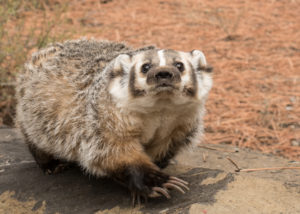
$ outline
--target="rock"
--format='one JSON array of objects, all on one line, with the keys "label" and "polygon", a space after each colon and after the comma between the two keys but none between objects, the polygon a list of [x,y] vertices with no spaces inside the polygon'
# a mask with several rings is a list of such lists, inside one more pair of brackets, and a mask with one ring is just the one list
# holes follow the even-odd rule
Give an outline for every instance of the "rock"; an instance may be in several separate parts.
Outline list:
[{"label": "rock", "polygon": [[[285,159],[248,150],[240,149],[238,153],[234,147],[226,146],[204,145],[209,148],[213,146],[215,150],[210,150],[203,147],[188,151],[178,156],[165,171],[189,182],[190,191],[185,194],[172,191],[170,200],[163,198],[149,199],[148,203],[136,208],[131,207],[130,193],[125,189],[109,179],[101,179],[86,175],[78,167],[74,167],[60,174],[54,175],[46,175],[39,169],[29,153],[19,133],[15,130],[3,128],[0,131],[0,213],[70,213],[74,214],[78,213],[137,213],[226,213],[300,213],[300,170],[293,170],[261,171],[248,173],[244,172],[235,173],[235,167],[225,158],[228,156],[237,163],[240,168],[254,168],[288,166],[299,166],[299,162],[292,162]],[[203,159],[203,152],[205,152],[205,163]]]}]

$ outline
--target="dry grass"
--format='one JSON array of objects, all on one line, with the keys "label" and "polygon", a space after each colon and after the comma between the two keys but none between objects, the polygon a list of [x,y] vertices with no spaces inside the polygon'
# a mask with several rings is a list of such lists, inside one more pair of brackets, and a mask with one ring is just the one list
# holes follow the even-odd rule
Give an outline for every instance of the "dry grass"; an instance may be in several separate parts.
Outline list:
[{"label": "dry grass", "polygon": [[[291,159],[300,160],[300,109],[299,105],[300,99],[300,18],[299,14],[300,4],[299,0],[277,0],[258,1],[226,0],[222,1],[214,0],[207,1],[185,0],[163,0],[141,1],[133,0],[115,1],[98,1],[94,0],[78,1],[70,1],[67,9],[58,11],[62,2],[51,0],[47,0],[41,6],[33,7],[21,14],[24,28],[36,30],[35,35],[39,35],[38,32],[46,32],[47,38],[56,35],[72,34],[73,39],[83,36],[120,41],[125,41],[134,46],[141,46],[147,44],[155,44],[160,47],[184,50],[200,49],[206,54],[208,61],[215,68],[214,81],[214,87],[207,104],[208,112],[206,118],[206,143],[229,144],[256,149],[264,152],[282,155]],[[5,74],[5,82],[13,81],[14,75],[24,58],[16,63],[17,67],[13,69],[3,69],[9,74]],[[7,112],[3,115],[3,109],[8,107],[9,99],[1,96],[0,107],[0,113],[4,119]],[[24,57],[36,47],[41,47],[49,41],[38,44],[35,36],[33,45],[20,55]],[[13,20],[5,23],[12,28],[18,27],[17,14],[12,14]],[[43,21],[55,20],[49,31],[43,29]],[[14,64],[16,55],[10,53],[10,58],[6,58],[5,63]],[[19,47],[29,46],[22,42]]]},{"label": "dry grass", "polygon": [[[52,4],[47,1],[29,0],[31,1],[7,0],[0,0],[0,124],[13,125],[13,121],[15,108],[14,90],[15,82],[15,77],[17,73],[22,67],[28,56],[33,51],[43,47],[52,42],[63,39],[67,37],[64,33],[56,34],[53,33],[53,28],[60,23],[60,15],[67,9],[67,4]],[[31,16],[34,13],[34,21],[28,22],[27,18]],[[48,11],[52,11],[52,15],[49,19]]]}]

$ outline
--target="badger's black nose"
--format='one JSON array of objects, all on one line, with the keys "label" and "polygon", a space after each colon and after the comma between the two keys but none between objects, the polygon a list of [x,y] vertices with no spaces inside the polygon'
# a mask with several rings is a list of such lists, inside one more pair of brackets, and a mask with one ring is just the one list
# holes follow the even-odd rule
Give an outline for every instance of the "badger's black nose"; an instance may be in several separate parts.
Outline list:
[{"label": "badger's black nose", "polygon": [[156,84],[158,85],[163,84],[167,84],[167,85],[171,84],[175,84],[180,82],[181,80],[180,72],[173,66],[163,66],[155,68],[154,68],[150,70],[147,74],[147,84]]},{"label": "badger's black nose", "polygon": [[157,80],[162,79],[172,79],[173,75],[174,74],[168,71],[162,71],[158,72],[156,75],[155,73],[155,77]]}]

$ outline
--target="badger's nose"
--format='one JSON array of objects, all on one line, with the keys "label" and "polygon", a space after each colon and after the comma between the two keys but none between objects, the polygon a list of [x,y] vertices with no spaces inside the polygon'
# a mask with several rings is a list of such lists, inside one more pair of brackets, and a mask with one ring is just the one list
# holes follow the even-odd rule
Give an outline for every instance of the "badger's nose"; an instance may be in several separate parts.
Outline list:
[{"label": "badger's nose", "polygon": [[157,80],[164,79],[172,79],[174,75],[173,74],[172,72],[166,71],[162,71],[158,72],[156,75],[155,73],[155,77]]},{"label": "badger's nose", "polygon": [[150,84],[175,84],[180,82],[181,80],[180,73],[175,67],[171,66],[160,66],[162,67],[158,67],[151,70],[147,73],[147,83]]}]

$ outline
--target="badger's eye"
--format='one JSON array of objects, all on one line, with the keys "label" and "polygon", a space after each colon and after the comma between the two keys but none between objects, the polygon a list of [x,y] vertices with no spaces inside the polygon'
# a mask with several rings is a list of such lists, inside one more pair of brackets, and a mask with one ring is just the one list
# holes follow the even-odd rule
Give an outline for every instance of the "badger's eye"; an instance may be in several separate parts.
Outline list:
[{"label": "badger's eye", "polygon": [[151,66],[151,64],[150,63],[147,63],[143,64],[141,68],[141,72],[145,74],[146,73],[150,70]]},{"label": "badger's eye", "polygon": [[180,72],[183,72],[184,70],[184,64],[181,62],[175,62],[174,65]]}]

